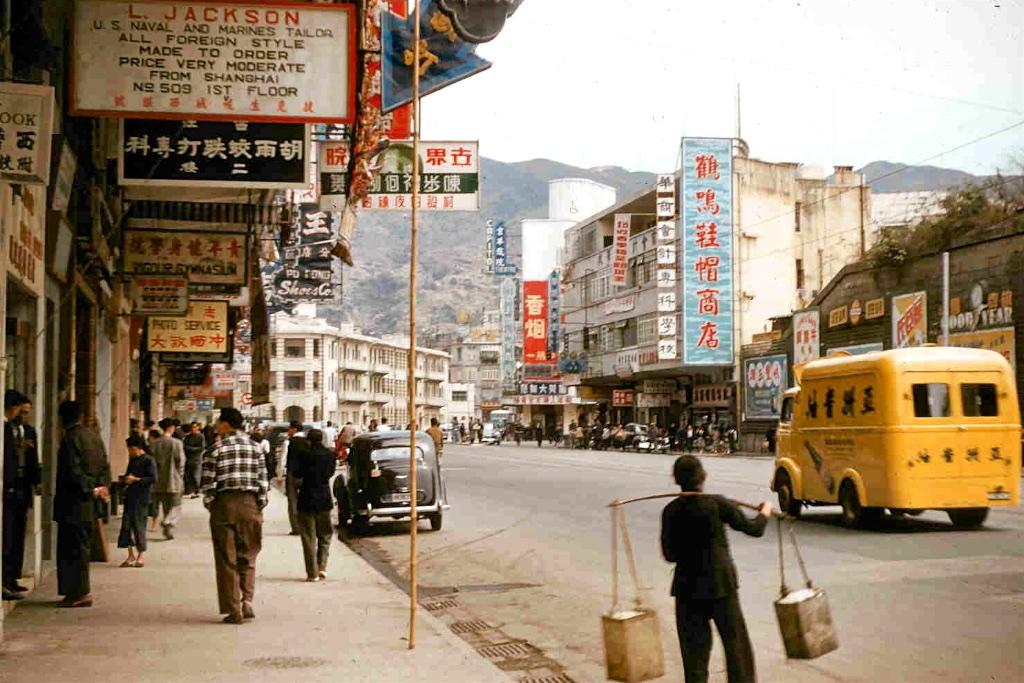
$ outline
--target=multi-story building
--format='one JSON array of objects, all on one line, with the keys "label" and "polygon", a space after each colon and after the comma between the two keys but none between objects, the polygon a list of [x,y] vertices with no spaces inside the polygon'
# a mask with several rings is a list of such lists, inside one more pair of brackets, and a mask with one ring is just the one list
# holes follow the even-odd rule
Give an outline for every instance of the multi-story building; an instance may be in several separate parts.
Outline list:
[{"label": "multi-story building", "polygon": [[[408,425],[408,338],[398,336],[374,337],[361,334],[350,323],[335,327],[316,317],[312,305],[300,307],[296,316],[275,315],[271,335],[271,404],[268,416],[274,420],[331,421],[338,425],[350,421],[358,425],[385,418],[392,424],[401,427]],[[416,418],[422,429],[432,416],[439,418],[446,400],[449,366],[448,353],[418,347],[416,358]]]},{"label": "multi-story building", "polygon": [[[564,326],[562,358],[581,359],[585,368],[577,380],[579,397],[594,404],[592,412],[605,421],[654,421],[667,426],[685,419],[708,418],[736,421],[735,366],[687,366],[679,359],[659,361],[656,271],[656,193],[652,189],[577,223],[566,232],[562,277]],[[772,163],[737,155],[733,160],[734,203],[733,260],[735,349],[770,330],[772,318],[805,307],[835,274],[866,252],[870,191],[851,167],[836,167],[832,175],[793,163]],[[612,277],[613,227],[616,215],[629,215],[628,265],[625,286],[614,286]],[[674,253],[683,253],[677,233]],[[680,197],[678,173],[675,194]]]},{"label": "multi-story building", "polygon": [[446,400],[446,404],[442,409],[442,423],[449,423],[453,420],[469,420],[477,416],[476,407],[476,385],[468,383],[458,383],[452,382],[447,385],[448,393]]},{"label": "multi-story building", "polygon": [[501,355],[501,344],[499,340],[468,339],[449,346],[451,382],[472,385],[474,389],[475,402],[470,416],[485,418],[491,410],[500,408],[502,400]]}]

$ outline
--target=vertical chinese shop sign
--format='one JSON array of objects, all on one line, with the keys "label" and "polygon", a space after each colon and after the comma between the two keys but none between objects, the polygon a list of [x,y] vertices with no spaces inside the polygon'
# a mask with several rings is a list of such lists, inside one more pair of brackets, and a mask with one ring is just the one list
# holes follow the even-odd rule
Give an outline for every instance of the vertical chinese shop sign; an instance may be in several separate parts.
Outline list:
[{"label": "vertical chinese shop sign", "polygon": [[733,332],[732,141],[724,138],[684,138],[682,145],[682,255],[681,264],[683,288],[683,363],[697,365],[732,365],[734,351]]},{"label": "vertical chinese shop sign", "polygon": [[523,286],[523,303],[524,331],[523,340],[524,364],[527,368],[527,373],[529,366],[552,364],[548,352],[548,304],[549,284],[546,279],[536,281],[524,281]]}]

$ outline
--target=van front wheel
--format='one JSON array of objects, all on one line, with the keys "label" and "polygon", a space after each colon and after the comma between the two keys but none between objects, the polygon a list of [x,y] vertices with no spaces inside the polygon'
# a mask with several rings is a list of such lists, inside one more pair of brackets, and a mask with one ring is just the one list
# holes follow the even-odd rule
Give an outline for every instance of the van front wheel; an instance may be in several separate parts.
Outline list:
[{"label": "van front wheel", "polygon": [[778,499],[779,509],[786,514],[793,517],[799,517],[802,510],[802,501],[794,499],[793,486],[789,474],[784,470],[780,470],[776,476],[775,487]]},{"label": "van front wheel", "polygon": [[977,528],[981,526],[987,517],[989,508],[963,508],[961,509],[951,509],[946,511],[954,527],[961,529]]}]

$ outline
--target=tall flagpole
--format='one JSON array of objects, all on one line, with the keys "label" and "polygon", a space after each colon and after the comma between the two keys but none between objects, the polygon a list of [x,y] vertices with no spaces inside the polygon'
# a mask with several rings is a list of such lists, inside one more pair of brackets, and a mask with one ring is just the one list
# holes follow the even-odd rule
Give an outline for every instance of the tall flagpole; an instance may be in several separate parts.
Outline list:
[{"label": "tall flagpole", "polygon": [[415,649],[417,606],[417,538],[418,516],[417,509],[418,497],[416,443],[416,336],[415,328],[416,282],[420,172],[419,164],[420,114],[419,92],[421,55],[420,34],[420,20],[421,0],[416,0],[413,18],[414,29],[412,97],[413,149],[411,235],[409,266],[409,346],[407,376],[408,410],[408,419],[410,431],[409,482],[411,518],[410,525],[410,561],[409,574],[410,596],[410,612],[408,646],[410,650]]}]

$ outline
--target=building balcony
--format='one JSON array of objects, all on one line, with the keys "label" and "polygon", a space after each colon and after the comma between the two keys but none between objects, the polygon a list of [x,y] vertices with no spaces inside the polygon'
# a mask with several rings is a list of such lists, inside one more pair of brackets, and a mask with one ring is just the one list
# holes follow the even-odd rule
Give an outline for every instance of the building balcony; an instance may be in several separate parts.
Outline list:
[{"label": "building balcony", "polygon": [[338,362],[340,369],[344,370],[365,372],[369,371],[371,363],[365,359],[341,358]]},{"label": "building balcony", "polygon": [[370,395],[369,401],[375,403],[381,404],[385,404],[389,403],[392,399],[391,394],[384,392],[372,392]]},{"label": "building balcony", "polygon": [[429,397],[425,399],[417,399],[417,402],[423,405],[434,407],[444,407],[447,403],[444,397],[439,396],[435,397]]},{"label": "building balcony", "polygon": [[371,361],[369,364],[369,371],[374,374],[381,375],[388,375],[391,371],[391,367],[388,363],[381,361]]},{"label": "building balcony", "polygon": [[370,401],[370,392],[363,390],[343,390],[339,392],[338,397],[339,402],[356,403],[364,403]]}]

